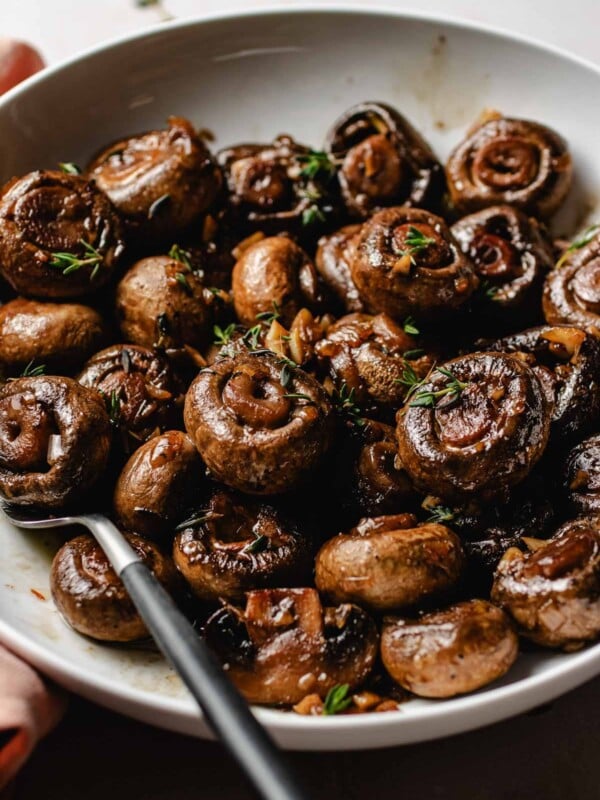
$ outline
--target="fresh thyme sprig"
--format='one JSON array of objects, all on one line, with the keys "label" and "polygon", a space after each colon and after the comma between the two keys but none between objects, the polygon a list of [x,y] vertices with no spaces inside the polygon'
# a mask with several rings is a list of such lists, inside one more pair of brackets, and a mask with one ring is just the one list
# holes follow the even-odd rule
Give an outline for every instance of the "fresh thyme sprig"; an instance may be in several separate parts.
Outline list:
[{"label": "fresh thyme sprig", "polygon": [[322,223],[326,221],[326,217],[322,209],[314,203],[302,212],[302,226],[310,226],[320,222]]},{"label": "fresh thyme sprig", "polygon": [[104,391],[100,391],[104,399],[109,418],[114,427],[118,426],[120,423],[121,408],[120,391],[116,390],[112,390],[109,396]]},{"label": "fresh thyme sprig", "polygon": [[100,268],[103,257],[95,247],[83,239],[78,241],[82,245],[84,252],[84,257],[80,257],[70,252],[53,252],[52,259],[48,262],[50,266],[61,270],[63,275],[67,276],[80,269],[86,266],[93,267],[90,277],[90,281],[94,279]]},{"label": "fresh thyme sprig", "polygon": [[322,715],[335,715],[348,709],[352,703],[352,699],[349,695],[349,684],[338,684],[328,691],[324,701]]},{"label": "fresh thyme sprig", "polygon": [[420,334],[420,330],[417,328],[415,319],[411,316],[407,316],[403,323],[403,328],[404,332],[410,335],[416,336]]},{"label": "fresh thyme sprig", "polygon": [[300,173],[303,176],[313,180],[321,175],[325,180],[329,180],[335,174],[336,166],[328,153],[321,151],[311,150],[309,153],[296,155],[296,160],[300,163],[304,165]]},{"label": "fresh thyme sprig", "polygon": [[82,171],[80,167],[76,164],[72,162],[59,162],[58,167],[59,165],[60,170],[66,174],[73,175],[81,175]]},{"label": "fresh thyme sprig", "polygon": [[272,302],[272,311],[267,311],[258,313],[255,318],[269,326],[272,322],[277,321],[281,316],[281,310],[278,303],[274,299]]},{"label": "fresh thyme sprig", "polygon": [[256,532],[253,531],[255,539],[247,544],[242,548],[241,552],[247,554],[252,554],[264,551],[268,547],[269,543],[269,539],[266,535],[262,534],[257,535]]},{"label": "fresh thyme sprig", "polygon": [[243,335],[242,338],[244,342],[249,348],[249,349],[254,351],[258,349],[260,344],[260,337],[263,331],[262,324],[258,324],[248,329]]},{"label": "fresh thyme sprig", "polygon": [[404,240],[406,248],[399,252],[401,256],[408,256],[412,265],[416,264],[414,256],[436,242],[436,240],[423,234],[419,229],[411,225],[409,228],[408,233]]},{"label": "fresh thyme sprig", "polygon": [[443,523],[452,521],[455,517],[454,512],[450,508],[440,505],[436,505],[429,508],[430,514],[426,521],[429,522]]},{"label": "fresh thyme sprig", "polygon": [[31,360],[25,367],[22,372],[20,376],[21,378],[30,377],[36,377],[40,376],[45,375],[46,365],[42,364],[34,366],[34,360]]},{"label": "fresh thyme sprig", "polygon": [[293,377],[293,372],[297,366],[296,362],[284,356],[279,358],[277,363],[281,366],[280,379],[280,383],[283,388],[288,388]]},{"label": "fresh thyme sprig", "polygon": [[572,253],[583,248],[592,241],[600,230],[600,224],[595,224],[590,226],[576,239],[569,246],[560,257],[556,264],[556,268],[562,267],[565,262]]},{"label": "fresh thyme sprig", "polygon": [[197,526],[210,519],[223,516],[219,514],[215,514],[207,510],[201,510],[184,520],[175,527],[175,532],[179,532],[188,528]]},{"label": "fresh thyme sprig", "polygon": [[433,408],[438,407],[438,403],[441,398],[448,398],[444,401],[444,405],[451,403],[459,397],[468,384],[456,378],[451,371],[443,367],[437,367],[436,371],[446,377],[449,382],[446,386],[438,390],[427,390],[422,385],[417,387],[412,394],[412,401],[408,404],[412,407],[428,407]]},{"label": "fresh thyme sprig", "polygon": [[185,265],[190,272],[192,270],[191,257],[190,252],[182,248],[177,244],[173,244],[168,253],[168,257]]},{"label": "fresh thyme sprig", "polygon": [[491,300],[495,300],[500,290],[499,286],[493,284],[487,280],[483,280],[480,286],[480,292],[487,298]]},{"label": "fresh thyme sprig", "polygon": [[187,294],[190,295],[193,293],[192,288],[189,283],[186,274],[182,272],[177,272],[175,276],[175,280],[179,283]]},{"label": "fresh thyme sprig", "polygon": [[355,424],[362,428],[366,423],[360,408],[355,401],[355,388],[350,388],[344,381],[339,388],[336,387],[333,392],[332,400],[337,410],[347,417]]},{"label": "fresh thyme sprig", "polygon": [[311,404],[314,402],[310,396],[304,393],[288,393],[283,395],[284,398],[291,399],[301,399],[306,401]]},{"label": "fresh thyme sprig", "polygon": [[230,343],[237,327],[236,323],[232,323],[223,329],[219,325],[214,325],[213,329],[214,339],[214,344],[224,346]]},{"label": "fresh thyme sprig", "polygon": [[412,349],[405,351],[402,355],[403,359],[407,361],[413,361],[418,359],[425,354],[425,350],[421,348]]}]

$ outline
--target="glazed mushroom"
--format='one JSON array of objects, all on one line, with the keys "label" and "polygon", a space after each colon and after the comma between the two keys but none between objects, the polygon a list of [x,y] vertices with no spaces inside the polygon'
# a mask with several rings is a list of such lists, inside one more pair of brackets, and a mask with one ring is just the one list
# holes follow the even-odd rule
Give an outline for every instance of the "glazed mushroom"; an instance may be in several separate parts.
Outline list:
[{"label": "glazed mushroom", "polygon": [[11,503],[35,506],[46,509],[60,509],[76,501],[82,500],[89,489],[97,482],[107,463],[111,440],[111,426],[104,404],[98,394],[85,388],[69,377],[41,377],[20,378],[0,388],[0,491]]},{"label": "glazed mushroom", "polygon": [[236,263],[232,275],[232,284],[234,307],[239,321],[244,325],[253,326],[261,315],[273,314],[285,325],[290,325],[299,310],[304,306],[315,307],[323,301],[315,267],[305,251],[285,235],[260,239],[246,248]]},{"label": "glazed mushroom", "polygon": [[506,552],[497,569],[492,590],[492,600],[503,608],[515,619],[522,635],[543,646],[568,650],[578,649],[586,642],[595,640],[600,634],[600,517],[590,516],[575,519],[564,524],[549,541],[543,542],[527,555],[515,547]]},{"label": "glazed mushroom", "polygon": [[315,344],[315,351],[321,370],[330,375],[339,396],[352,395],[352,399],[359,407],[373,411],[382,406],[396,410],[406,395],[411,381],[417,381],[425,377],[432,365],[432,359],[423,349],[419,348],[417,340],[386,314],[371,315],[355,313],[343,317],[329,327],[325,337]]},{"label": "glazed mushroom", "polygon": [[446,168],[449,191],[453,205],[461,213],[469,213],[494,205],[507,204],[535,217],[546,219],[554,214],[562,204],[570,188],[572,177],[572,160],[564,139],[548,127],[531,121],[507,118],[494,114],[475,126],[450,155]]},{"label": "glazed mushroom", "polygon": [[[50,578],[52,595],[57,608],[64,618],[77,632],[101,641],[118,642],[129,642],[148,637],[148,632],[121,580],[115,572],[100,546],[91,535],[83,534],[65,543],[55,555],[52,565]],[[126,539],[137,555],[152,571],[158,580],[171,592],[177,588],[176,575],[172,562],[160,552],[154,544],[134,534],[127,534]]]},{"label": "glazed mushroom", "polygon": [[393,679],[404,688],[418,696],[432,698],[447,698],[479,689],[504,675],[513,664],[518,654],[518,640],[508,617],[503,611],[487,601],[475,599],[456,604],[444,610],[424,615],[415,620],[390,618],[384,621],[381,642],[381,654],[384,666]]},{"label": "glazed mushroom", "polygon": [[[152,256],[136,262],[120,281],[116,294],[116,309],[121,332],[125,340],[147,347],[154,347],[159,341],[164,350],[176,350],[188,345],[195,349],[202,348],[208,343],[214,320],[215,295],[205,287],[184,256],[182,261],[170,256]],[[176,255],[182,251],[175,250]]]},{"label": "glazed mushroom", "polygon": [[184,418],[186,428],[212,475],[218,480],[235,489],[249,494],[268,495],[281,493],[297,486],[314,470],[331,443],[333,422],[331,405],[326,393],[314,378],[285,360],[268,351],[257,351],[216,361],[211,367],[200,372],[186,395]]},{"label": "glazed mushroom", "polygon": [[173,373],[166,358],[158,352],[136,345],[114,345],[99,352],[87,361],[77,379],[82,385],[98,391],[108,407],[112,423],[121,435],[122,448],[126,454],[133,452],[138,446],[153,436],[177,425],[181,421],[182,389],[179,380]]},{"label": "glazed mushroom", "polygon": [[195,447],[187,435],[183,431],[172,430],[154,437],[139,447],[125,465],[116,483],[113,500],[113,508],[118,525],[126,530],[135,532],[148,538],[162,541],[172,535],[173,529],[183,518],[193,505],[203,480],[203,466]]},{"label": "glazed mushroom", "polygon": [[123,252],[122,227],[116,211],[106,196],[91,182],[80,176],[56,171],[37,171],[8,182],[0,193],[0,273],[18,294],[43,299],[68,299],[91,294],[109,281]]},{"label": "glazed mushroom", "polygon": [[545,274],[554,266],[554,258],[549,239],[544,235],[538,222],[512,206],[493,206],[464,217],[451,227],[451,231],[463,251],[471,260],[480,279],[480,290],[477,296],[481,323],[488,326],[490,322],[511,325],[513,329],[521,325],[534,323],[541,319],[540,292]]},{"label": "glazed mushroom", "polygon": [[295,704],[312,691],[323,696],[337,685],[348,684],[351,691],[361,685],[371,672],[377,655],[378,639],[375,624],[367,614],[357,606],[346,604],[335,607],[322,607],[317,590],[307,588],[295,589],[268,589],[248,592],[245,610],[227,605],[213,615],[206,625],[205,634],[209,644],[227,668],[227,674],[249,702],[271,705]]},{"label": "glazed mushroom", "polygon": [[404,207],[386,208],[375,214],[362,226],[350,266],[352,278],[366,309],[372,313],[385,312],[399,321],[412,314],[419,318],[437,318],[455,311],[466,304],[479,283],[470,260],[464,255],[442,219],[426,211]]},{"label": "glazed mushroom", "polygon": [[88,166],[88,175],[112,201],[124,219],[131,240],[145,248],[156,242],[171,243],[209,209],[220,191],[222,180],[217,166],[201,138],[188,120],[177,117],[169,117],[167,130],[156,130],[120,140],[103,149]]},{"label": "glazed mushroom", "polygon": [[467,500],[475,494],[481,501],[504,496],[509,488],[519,483],[528,475],[543,453],[549,437],[552,407],[535,372],[517,357],[502,353],[477,353],[454,359],[435,369],[430,378],[416,389],[398,414],[397,436],[401,462],[416,488],[446,500]]},{"label": "glazed mushroom", "polygon": [[357,526],[347,533],[342,533],[325,543],[317,555],[315,569],[316,587],[333,602],[354,602],[374,612],[392,611],[416,605],[447,594],[456,587],[464,566],[464,555],[460,540],[448,527],[433,523],[417,524],[416,518],[410,514],[398,514],[389,516],[362,519]]},{"label": "glazed mushroom", "polygon": [[359,224],[347,225],[336,232],[320,237],[315,257],[315,266],[321,278],[336,298],[347,313],[364,311],[364,305],[352,278],[350,266],[361,228]]},{"label": "glazed mushroom", "polygon": [[552,326],[548,325],[527,330],[501,339],[489,345],[488,349],[524,355],[545,387],[554,404],[552,419],[551,437],[553,441],[562,444],[572,441],[594,428],[600,418],[600,341],[581,328],[570,326]]},{"label": "glazed mushroom", "polygon": [[340,166],[338,176],[343,198],[350,216],[364,219],[379,208],[395,205],[410,205],[435,211],[439,209],[445,189],[444,170],[425,140],[397,110],[383,103],[363,102],[348,109],[333,125],[327,136],[325,149]]},{"label": "glazed mushroom", "polygon": [[576,241],[566,252],[546,278],[542,299],[543,311],[547,322],[551,324],[571,324],[585,329],[595,336],[600,338],[600,235],[597,234],[581,247]]},{"label": "glazed mushroom", "polygon": [[60,304],[17,298],[0,307],[0,366],[8,375],[14,375],[25,368],[33,369],[42,367],[48,372],[68,374],[80,368],[85,360],[102,346],[107,335],[106,326],[100,314],[88,306],[71,303]]},{"label": "glazed mushroom", "polygon": [[595,515],[600,514],[600,434],[596,434],[585,439],[574,447],[569,453],[566,460],[563,473],[563,485],[570,506],[575,514],[588,514]]},{"label": "glazed mushroom", "polygon": [[285,231],[303,235],[312,235],[335,217],[334,197],[331,189],[335,167],[325,154],[312,151],[289,136],[280,135],[271,144],[242,144],[222,150],[216,156],[224,173],[228,195],[228,207],[230,222],[237,230],[249,232],[258,231],[269,234]]},{"label": "glazed mushroom", "polygon": [[175,564],[196,596],[205,601],[216,602],[221,598],[231,601],[241,601],[249,590],[280,586],[302,585],[310,573],[312,544],[291,521],[287,519],[273,506],[257,500],[236,496],[230,492],[216,489],[211,496],[207,505],[178,526],[173,548],[173,557]]}]

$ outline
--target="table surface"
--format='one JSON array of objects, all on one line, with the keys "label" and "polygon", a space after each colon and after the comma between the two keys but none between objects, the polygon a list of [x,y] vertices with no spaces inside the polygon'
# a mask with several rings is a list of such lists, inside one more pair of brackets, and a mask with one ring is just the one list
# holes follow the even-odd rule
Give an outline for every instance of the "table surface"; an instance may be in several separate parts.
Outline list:
[{"label": "table surface", "polygon": [[[598,800],[600,776],[597,747],[600,724],[598,705],[600,677],[542,709],[475,732],[444,740],[391,750],[333,754],[292,754],[291,759],[305,778],[313,798],[385,800],[399,796],[451,800],[514,800],[527,797],[548,800]],[[253,795],[218,745],[167,733],[124,718],[75,698],[63,724],[40,746],[10,792],[10,800],[82,800],[125,800],[183,800],[200,797],[204,800],[245,800]],[[109,38],[159,23],[159,12],[155,8],[138,9],[134,0],[4,0],[0,4],[0,34],[21,37],[37,45],[50,64]],[[597,35],[600,12],[599,0],[573,0],[567,8],[555,0],[504,0],[500,3],[482,3],[478,0],[424,0],[408,3],[378,0],[377,6],[405,7],[475,20],[533,36],[600,62]],[[164,0],[163,6],[177,18],[201,13],[278,4],[261,0]],[[340,6],[343,0],[314,0],[313,5]],[[295,2],[280,0],[279,5],[294,6]]]}]

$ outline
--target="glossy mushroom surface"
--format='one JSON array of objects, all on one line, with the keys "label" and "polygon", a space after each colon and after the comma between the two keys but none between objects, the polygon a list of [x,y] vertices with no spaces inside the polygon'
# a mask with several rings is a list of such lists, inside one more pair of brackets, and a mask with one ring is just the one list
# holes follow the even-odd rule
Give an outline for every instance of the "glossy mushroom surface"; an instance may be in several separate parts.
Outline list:
[{"label": "glossy mushroom surface", "polygon": [[315,257],[315,266],[322,280],[337,299],[347,313],[364,311],[364,304],[353,281],[350,267],[361,228],[359,223],[345,226],[338,230],[319,239]]},{"label": "glossy mushroom surface", "polygon": [[600,434],[594,434],[573,447],[567,456],[564,467],[562,484],[571,509],[575,514],[592,515],[600,514]]}]

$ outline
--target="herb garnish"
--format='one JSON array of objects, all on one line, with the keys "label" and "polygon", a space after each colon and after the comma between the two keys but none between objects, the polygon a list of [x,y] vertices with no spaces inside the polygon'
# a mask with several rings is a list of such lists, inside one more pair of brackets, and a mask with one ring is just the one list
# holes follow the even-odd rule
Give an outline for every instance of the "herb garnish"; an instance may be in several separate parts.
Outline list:
[{"label": "herb garnish", "polygon": [[500,287],[491,283],[487,280],[484,280],[480,286],[480,290],[488,299],[493,300],[497,297],[496,296],[500,290]]},{"label": "herb garnish", "polygon": [[302,226],[310,226],[318,222],[325,222],[326,218],[324,213],[321,208],[315,204],[313,204],[303,211],[302,216]]},{"label": "herb garnish", "polygon": [[182,272],[177,272],[175,276],[176,281],[180,284],[188,295],[192,295],[192,289],[188,281],[186,274]]},{"label": "herb garnish", "polygon": [[352,699],[349,695],[349,684],[338,684],[329,690],[324,701],[322,715],[333,715],[346,711],[352,703]]},{"label": "herb garnish", "polygon": [[313,180],[320,174],[328,181],[335,173],[336,167],[329,154],[323,151],[311,150],[309,153],[296,155],[296,160],[304,165],[300,173],[303,176]]},{"label": "herb garnish", "polygon": [[66,174],[73,175],[81,175],[82,171],[80,167],[76,164],[72,162],[59,162],[58,167],[59,165],[60,170]]},{"label": "herb garnish", "polygon": [[402,355],[403,359],[410,361],[418,359],[425,354],[425,350],[420,348],[416,348],[409,350],[405,351]]},{"label": "herb garnish", "polygon": [[261,312],[255,316],[256,319],[261,321],[268,325],[272,324],[272,322],[276,321],[280,318],[281,314],[281,310],[277,302],[274,299],[272,302],[272,311]]},{"label": "herb garnish", "polygon": [[258,535],[253,531],[255,539],[247,544],[242,548],[241,553],[252,554],[256,553],[261,552],[267,548],[269,544],[269,538],[265,535]]},{"label": "herb garnish", "polygon": [[46,364],[41,364],[34,367],[34,360],[31,360],[25,367],[21,373],[20,377],[24,378],[29,377],[36,377],[40,376],[45,375]]},{"label": "herb garnish", "polygon": [[439,505],[429,507],[430,515],[426,521],[440,523],[449,522],[453,520],[455,515],[450,508]]},{"label": "herb garnish", "polygon": [[174,528],[177,533],[190,527],[194,527],[216,517],[220,517],[223,515],[205,510],[201,510],[190,517],[183,521]]},{"label": "herb garnish", "polygon": [[411,225],[409,228],[408,233],[404,240],[406,248],[400,251],[400,256],[409,256],[411,264],[415,265],[416,263],[414,256],[431,245],[435,244],[436,240],[430,237],[425,236],[419,229]]},{"label": "herb garnish", "polygon": [[283,395],[284,398],[291,399],[301,399],[306,401],[312,404],[314,402],[311,397],[304,393],[288,393]]},{"label": "herb garnish", "polygon": [[262,326],[258,324],[248,329],[244,334],[242,338],[245,343],[251,350],[255,351],[259,347],[260,341],[259,341],[262,331]]},{"label": "herb garnish", "polygon": [[350,389],[344,381],[339,388],[335,388],[332,397],[334,404],[338,411],[347,416],[355,424],[362,428],[366,423],[362,415],[360,407],[355,403],[355,388]]},{"label": "herb garnish", "polygon": [[191,260],[191,256],[190,252],[182,248],[177,244],[173,244],[168,253],[168,257],[183,264],[191,271],[192,269]]},{"label": "herb garnish", "polygon": [[237,327],[236,323],[231,323],[224,329],[217,325],[214,325],[213,329],[214,339],[214,344],[223,346],[230,343],[233,335],[235,332]]},{"label": "herb garnish", "polygon": [[440,373],[450,381],[444,388],[437,390],[427,390],[420,385],[412,395],[412,401],[408,404],[412,407],[427,407],[434,408],[438,406],[438,401],[442,398],[447,398],[443,404],[446,405],[457,399],[468,384],[457,379],[450,370],[442,367],[437,367],[436,371]]},{"label": "herb garnish", "polygon": [[63,275],[67,276],[85,266],[89,266],[93,267],[90,277],[90,281],[94,279],[101,266],[102,256],[95,247],[83,239],[79,239],[79,243],[83,246],[85,258],[80,257],[68,252],[56,252],[52,254],[52,259],[48,262],[50,266],[61,270]]},{"label": "herb garnish", "polygon": [[295,362],[283,356],[279,358],[277,363],[281,366],[280,379],[280,383],[283,388],[287,388],[288,387],[293,376],[293,370],[298,366]]},{"label": "herb garnish", "polygon": [[561,256],[557,262],[555,268],[560,268],[568,258],[570,254],[584,247],[591,242],[600,230],[600,224],[595,224],[590,226],[575,240],[574,240]]},{"label": "herb garnish", "polygon": [[148,210],[147,216],[150,220],[154,218],[158,213],[162,211],[165,206],[170,203],[171,199],[171,194],[165,193],[156,199],[150,206]]},{"label": "herb garnish", "polygon": [[410,335],[416,336],[420,334],[420,330],[416,327],[416,323],[415,319],[411,316],[407,316],[403,323],[403,328],[404,332]]},{"label": "herb garnish", "polygon": [[115,426],[119,425],[120,421],[121,401],[119,395],[121,390],[112,390],[109,397],[103,392],[102,392],[105,402],[107,410],[111,423]]}]

